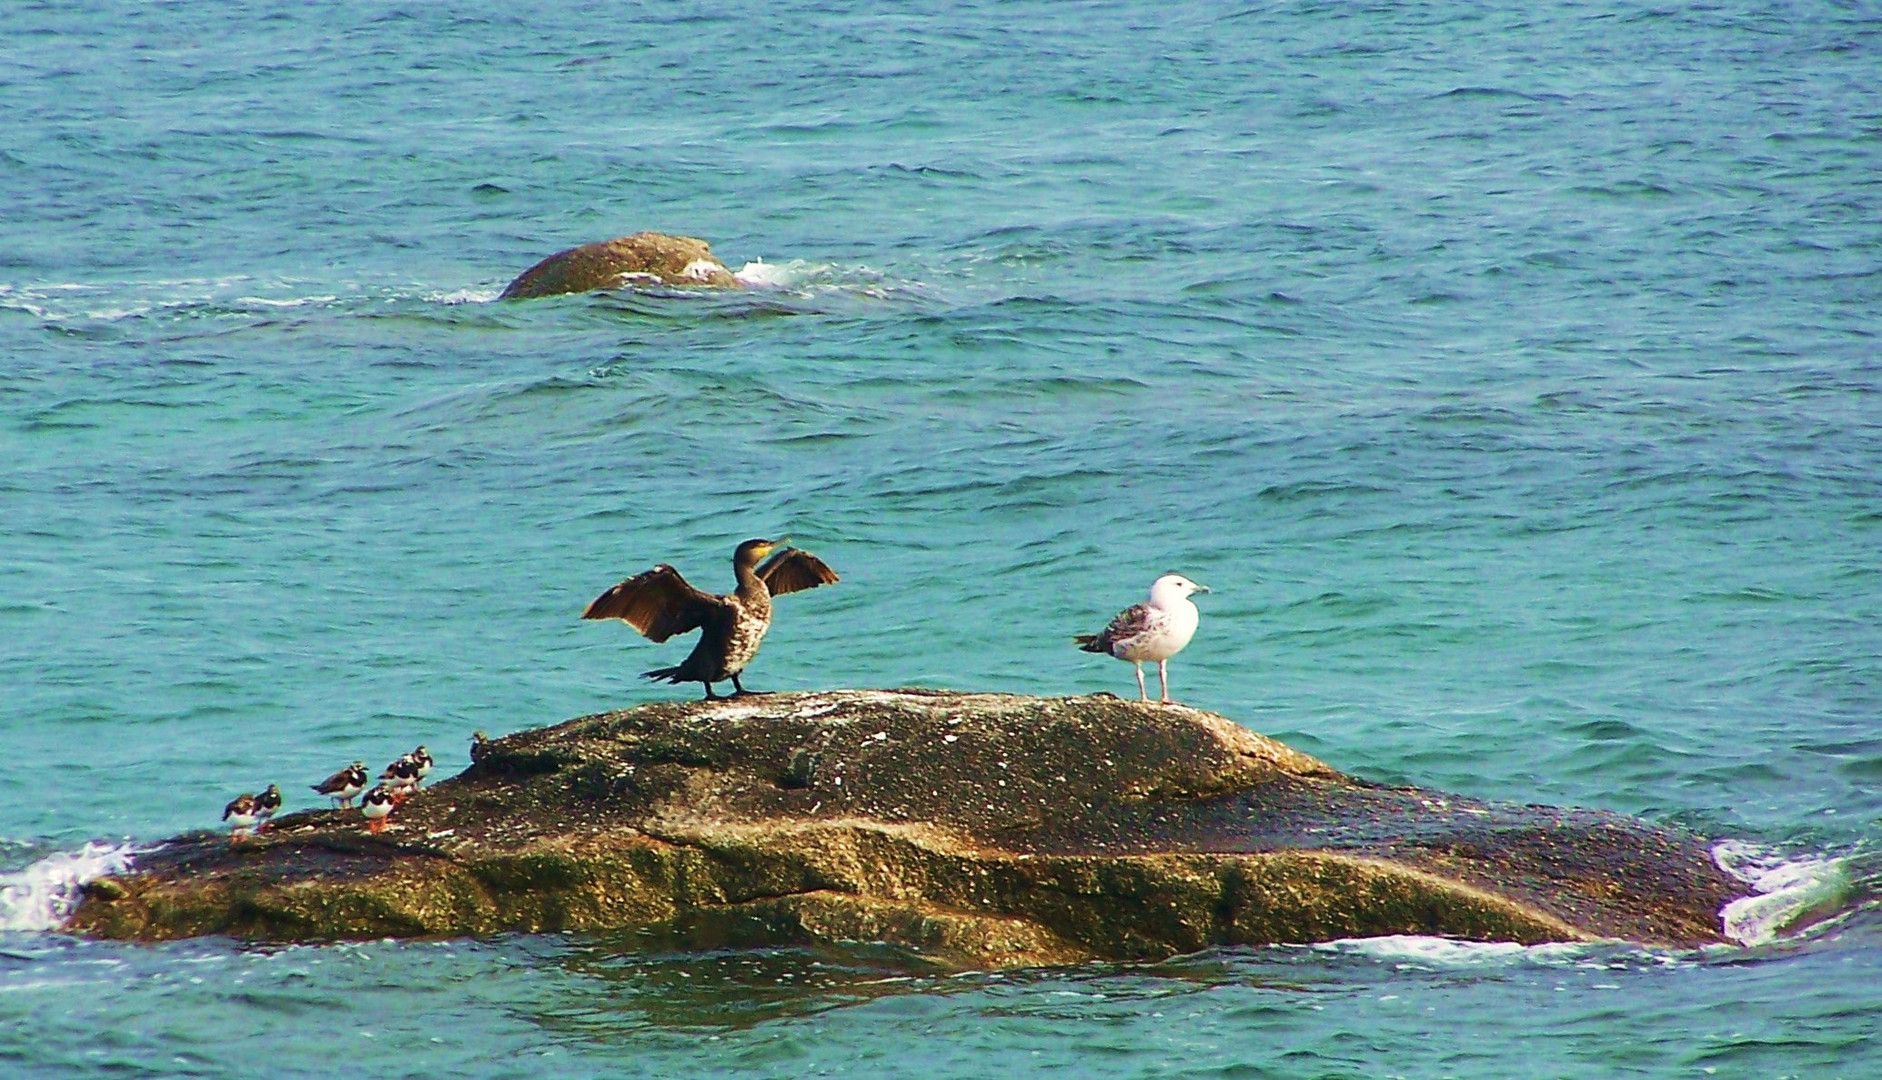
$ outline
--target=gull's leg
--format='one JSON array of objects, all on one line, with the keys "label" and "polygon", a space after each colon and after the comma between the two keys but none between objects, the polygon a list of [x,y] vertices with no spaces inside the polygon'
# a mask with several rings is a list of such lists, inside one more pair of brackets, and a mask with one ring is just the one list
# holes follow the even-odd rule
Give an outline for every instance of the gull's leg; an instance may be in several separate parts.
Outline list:
[{"label": "gull's leg", "polygon": [[1159,660],[1158,667],[1161,693],[1160,704],[1174,704],[1168,693],[1168,686],[1166,660]]},{"label": "gull's leg", "polygon": [[1146,702],[1148,701],[1146,685],[1141,662],[1134,662],[1134,666],[1136,671],[1136,677],[1140,690],[1140,701]]}]

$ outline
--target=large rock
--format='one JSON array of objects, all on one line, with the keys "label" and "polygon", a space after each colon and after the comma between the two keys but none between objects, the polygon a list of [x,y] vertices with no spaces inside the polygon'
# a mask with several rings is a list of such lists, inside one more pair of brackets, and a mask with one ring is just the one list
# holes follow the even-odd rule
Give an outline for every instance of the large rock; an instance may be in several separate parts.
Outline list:
[{"label": "large rock", "polygon": [[421,792],[395,813],[387,833],[370,837],[356,812],[317,810],[289,815],[255,841],[234,846],[220,833],[189,834],[139,857],[130,873],[90,885],[69,927],[99,936],[153,941],[212,933],[283,941],[558,930],[638,930],[661,949],[860,940],[896,943],[947,965],[1004,966],[1160,958],[1205,948],[1405,933],[1533,943],[1611,938],[1681,947],[1721,942],[1720,909],[1746,889],[1715,866],[1704,838],[1608,813],[1493,804],[1424,790],[1369,785],[1211,713],[1097,697],[1058,699],[905,690],[782,694],[636,707],[476,744],[470,769]]},{"label": "large rock", "polygon": [[649,232],[584,245],[551,255],[522,273],[505,288],[499,299],[524,299],[637,285],[741,287],[737,278],[711,253],[707,242],[696,238]]}]

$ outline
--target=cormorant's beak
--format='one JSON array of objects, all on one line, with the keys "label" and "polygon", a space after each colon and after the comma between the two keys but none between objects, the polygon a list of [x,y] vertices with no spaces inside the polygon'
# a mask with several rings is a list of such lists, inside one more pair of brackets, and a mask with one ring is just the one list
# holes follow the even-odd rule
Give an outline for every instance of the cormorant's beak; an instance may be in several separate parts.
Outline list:
[{"label": "cormorant's beak", "polygon": [[768,555],[772,551],[788,546],[789,540],[788,535],[769,542],[767,553]]}]

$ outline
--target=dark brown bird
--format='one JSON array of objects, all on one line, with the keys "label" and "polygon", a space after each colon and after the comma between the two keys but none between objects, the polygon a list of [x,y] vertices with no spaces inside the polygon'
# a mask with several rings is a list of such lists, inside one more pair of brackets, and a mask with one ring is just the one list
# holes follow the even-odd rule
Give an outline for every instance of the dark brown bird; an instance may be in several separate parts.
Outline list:
[{"label": "dark brown bird", "polygon": [[675,683],[698,681],[705,685],[705,700],[714,700],[713,683],[730,679],[737,695],[747,694],[738,677],[755,655],[772,618],[772,597],[837,582],[839,578],[827,565],[806,551],[785,546],[786,539],[751,539],[739,544],[732,559],[738,588],[731,594],[713,595],[694,588],[672,567],[664,563],[626,580],[598,596],[582,614],[585,619],[620,618],[655,643],[698,628],[702,633],[692,652],[680,665],[646,671],[643,677]]}]

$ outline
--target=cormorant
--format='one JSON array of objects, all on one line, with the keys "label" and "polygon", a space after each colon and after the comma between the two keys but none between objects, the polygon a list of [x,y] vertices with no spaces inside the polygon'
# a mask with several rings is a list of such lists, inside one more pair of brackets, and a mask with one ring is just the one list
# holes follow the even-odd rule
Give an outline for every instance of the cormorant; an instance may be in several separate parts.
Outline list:
[{"label": "cormorant", "polygon": [[714,700],[713,683],[730,679],[738,696],[747,693],[738,677],[757,652],[772,617],[771,597],[837,582],[839,578],[827,565],[806,551],[785,546],[786,539],[751,539],[739,544],[732,559],[738,588],[731,594],[713,595],[694,588],[672,567],[664,563],[619,583],[596,598],[583,613],[583,619],[620,618],[655,643],[695,629],[703,631],[691,654],[678,665],[646,671],[644,677],[676,683],[698,681],[705,685],[705,700]]},{"label": "cormorant", "polygon": [[1179,574],[1162,575],[1153,583],[1146,601],[1132,606],[1119,613],[1100,634],[1075,636],[1074,641],[1083,651],[1108,654],[1134,664],[1142,702],[1148,700],[1142,665],[1146,661],[1155,661],[1158,666],[1162,704],[1174,704],[1168,693],[1166,661],[1189,643],[1199,623],[1199,611],[1188,598],[1193,593],[1211,591]]}]

